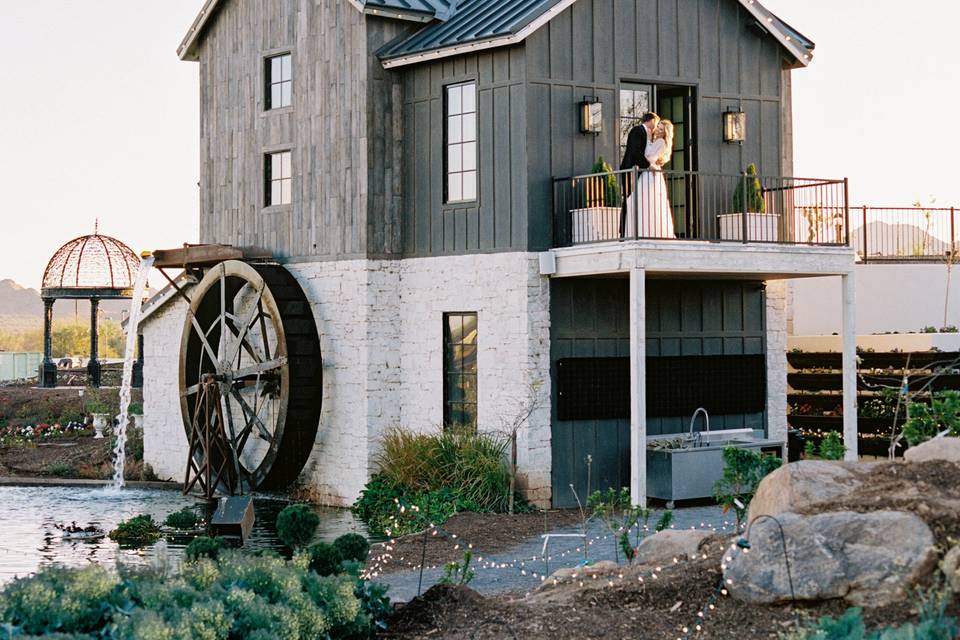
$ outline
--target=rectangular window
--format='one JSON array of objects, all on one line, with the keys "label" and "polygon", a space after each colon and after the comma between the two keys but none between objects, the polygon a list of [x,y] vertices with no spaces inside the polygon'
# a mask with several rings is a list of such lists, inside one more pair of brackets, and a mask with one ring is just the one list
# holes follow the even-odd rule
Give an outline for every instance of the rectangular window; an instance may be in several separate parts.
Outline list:
[{"label": "rectangular window", "polygon": [[478,318],[475,312],[466,313],[447,313],[443,315],[444,375],[444,428],[464,428],[475,431],[477,427],[477,380]]},{"label": "rectangular window", "polygon": [[265,59],[265,109],[270,110],[290,106],[292,102],[292,63],[291,54],[288,53],[269,57]]},{"label": "rectangular window", "polygon": [[279,205],[290,204],[292,199],[292,185],[291,154],[290,150],[265,154],[264,162],[265,184],[265,200],[264,204],[266,207]]},{"label": "rectangular window", "polygon": [[473,201],[477,199],[477,127],[476,82],[470,82],[446,87],[446,177],[446,203]]}]

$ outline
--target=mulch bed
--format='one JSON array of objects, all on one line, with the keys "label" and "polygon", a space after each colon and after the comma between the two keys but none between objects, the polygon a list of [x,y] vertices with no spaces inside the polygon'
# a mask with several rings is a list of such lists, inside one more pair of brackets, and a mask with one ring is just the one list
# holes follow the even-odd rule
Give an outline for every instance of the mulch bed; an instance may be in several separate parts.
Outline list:
[{"label": "mulch bed", "polygon": [[[657,580],[648,579],[642,584],[631,575],[609,587],[600,587],[605,580],[590,581],[583,587],[568,585],[552,588],[548,599],[544,592],[519,600],[504,596],[487,598],[465,587],[438,585],[395,611],[382,638],[524,638],[618,638],[671,639],[683,636],[683,627],[697,624],[697,614],[714,592],[721,578],[719,566],[726,540],[716,537],[704,548],[707,558],[665,567]],[[732,640],[775,638],[795,627],[796,621],[842,614],[848,606],[840,600],[794,607],[790,605],[750,605],[723,596],[703,622],[703,633],[692,636]],[[904,603],[865,612],[865,620],[870,627],[916,620],[908,603]],[[960,603],[956,599],[951,608],[952,615],[960,615]]]},{"label": "mulch bed", "polygon": [[65,464],[70,466],[77,472],[70,477],[102,479],[108,477],[112,471],[112,438],[96,439],[89,437],[66,437],[54,439],[42,445],[19,445],[0,448],[0,475],[9,476],[47,476],[49,468],[54,464]]},{"label": "mulch bed", "polygon": [[[582,522],[579,510],[552,510],[548,511],[516,514],[482,513],[467,512],[456,514],[441,526],[437,536],[426,534],[425,566],[436,566],[463,559],[464,550],[471,544],[474,555],[496,553],[508,551],[530,538],[558,528],[574,526]],[[398,539],[392,545],[391,558],[384,558],[384,563],[378,563],[377,559],[386,553],[385,544],[374,545],[368,567],[378,566],[375,570],[379,573],[392,573],[418,567],[424,552],[424,534],[412,534]]]}]

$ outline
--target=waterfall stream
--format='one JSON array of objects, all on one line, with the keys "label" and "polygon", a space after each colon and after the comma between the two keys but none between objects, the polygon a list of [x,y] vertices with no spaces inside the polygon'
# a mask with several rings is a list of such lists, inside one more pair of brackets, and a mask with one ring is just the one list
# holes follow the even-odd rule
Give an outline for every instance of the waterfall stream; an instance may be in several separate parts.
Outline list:
[{"label": "waterfall stream", "polygon": [[154,261],[152,256],[143,257],[134,285],[129,316],[127,321],[126,340],[121,386],[119,397],[119,409],[118,424],[116,428],[116,443],[114,449],[114,462],[113,489],[121,489],[124,485],[125,450],[129,417],[133,367],[137,342],[138,329],[147,277]]}]

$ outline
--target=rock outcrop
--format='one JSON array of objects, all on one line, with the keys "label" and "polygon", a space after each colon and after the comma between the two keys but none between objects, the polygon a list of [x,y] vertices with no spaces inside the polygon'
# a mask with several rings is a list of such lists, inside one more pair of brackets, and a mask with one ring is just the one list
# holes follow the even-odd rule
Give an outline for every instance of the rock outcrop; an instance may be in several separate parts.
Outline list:
[{"label": "rock outcrop", "polygon": [[927,441],[905,451],[904,458],[907,462],[915,463],[924,462],[932,460],[945,460],[951,462],[960,464],[960,438],[956,437],[945,437]]},{"label": "rock outcrop", "polygon": [[702,543],[714,534],[707,530],[674,530],[668,529],[659,532],[642,540],[637,549],[637,556],[634,560],[634,564],[657,565],[666,565],[672,563],[674,559],[683,560],[693,558],[698,552]]},{"label": "rock outcrop", "polygon": [[805,460],[785,465],[772,472],[762,480],[753,499],[750,504],[747,523],[761,515],[775,515],[780,513],[800,511],[816,503],[827,502],[847,494],[862,485],[865,477],[875,465],[870,463],[863,463]]}]

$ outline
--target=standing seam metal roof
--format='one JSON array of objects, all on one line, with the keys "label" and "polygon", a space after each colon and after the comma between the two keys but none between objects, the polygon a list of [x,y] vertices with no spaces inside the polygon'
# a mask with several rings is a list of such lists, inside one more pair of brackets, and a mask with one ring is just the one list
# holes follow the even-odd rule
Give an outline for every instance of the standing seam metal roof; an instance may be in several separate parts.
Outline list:
[{"label": "standing seam metal roof", "polygon": [[420,12],[436,16],[450,10],[452,5],[456,5],[456,0],[367,0],[363,3],[365,7],[390,9],[400,11],[405,11]]}]

